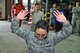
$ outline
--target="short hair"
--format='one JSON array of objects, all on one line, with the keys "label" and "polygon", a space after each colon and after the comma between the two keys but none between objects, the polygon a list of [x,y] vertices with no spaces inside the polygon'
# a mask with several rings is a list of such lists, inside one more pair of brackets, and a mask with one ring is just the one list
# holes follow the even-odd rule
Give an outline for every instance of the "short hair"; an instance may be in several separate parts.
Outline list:
[{"label": "short hair", "polygon": [[35,7],[37,5],[40,5],[40,3],[35,3]]},{"label": "short hair", "polygon": [[35,31],[37,28],[41,28],[47,31],[48,32],[49,25],[48,24],[45,20],[39,20],[35,26]]}]

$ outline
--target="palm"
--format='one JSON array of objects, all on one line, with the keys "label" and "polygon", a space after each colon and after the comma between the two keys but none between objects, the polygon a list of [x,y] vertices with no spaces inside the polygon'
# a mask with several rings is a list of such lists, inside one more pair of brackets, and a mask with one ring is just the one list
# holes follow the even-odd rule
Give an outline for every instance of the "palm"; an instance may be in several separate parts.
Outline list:
[{"label": "palm", "polygon": [[53,13],[56,18],[57,21],[62,22],[66,21],[67,20],[65,16],[61,13],[59,11],[55,11],[55,13]]},{"label": "palm", "polygon": [[21,10],[17,16],[17,18],[21,20],[25,19],[25,17],[29,12],[26,10]]}]

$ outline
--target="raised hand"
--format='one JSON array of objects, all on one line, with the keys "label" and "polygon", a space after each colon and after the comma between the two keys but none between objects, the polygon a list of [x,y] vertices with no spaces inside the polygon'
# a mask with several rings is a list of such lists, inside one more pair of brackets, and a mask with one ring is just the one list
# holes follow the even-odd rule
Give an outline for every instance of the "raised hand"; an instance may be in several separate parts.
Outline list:
[{"label": "raised hand", "polygon": [[27,18],[24,17],[29,13],[28,10],[21,10],[17,16],[17,20],[18,19],[22,20]]},{"label": "raised hand", "polygon": [[62,22],[64,23],[68,21],[64,15],[64,14],[60,12],[57,10],[55,11],[53,12],[55,13],[53,13],[56,18],[57,21]]}]

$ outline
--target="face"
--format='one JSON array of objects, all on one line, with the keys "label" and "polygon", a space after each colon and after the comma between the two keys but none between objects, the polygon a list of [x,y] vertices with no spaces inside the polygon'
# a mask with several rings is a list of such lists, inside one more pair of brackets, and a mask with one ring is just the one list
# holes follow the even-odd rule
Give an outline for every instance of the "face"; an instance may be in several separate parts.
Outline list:
[{"label": "face", "polygon": [[37,5],[35,6],[36,10],[40,10],[40,5]]},{"label": "face", "polygon": [[35,36],[36,36],[38,40],[41,40],[45,38],[46,36],[47,38],[47,31],[45,29],[37,28],[35,32]]}]

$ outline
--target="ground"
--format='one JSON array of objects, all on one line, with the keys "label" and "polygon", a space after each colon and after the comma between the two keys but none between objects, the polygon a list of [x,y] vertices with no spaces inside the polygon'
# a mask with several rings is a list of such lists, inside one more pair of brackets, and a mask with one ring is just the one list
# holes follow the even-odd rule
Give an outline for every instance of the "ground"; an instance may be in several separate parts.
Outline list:
[{"label": "ground", "polygon": [[[11,29],[10,28],[11,22],[5,21],[0,21],[0,53],[27,53],[27,46],[25,41],[21,38],[15,34],[13,33],[11,33]],[[75,34],[72,35],[58,44],[56,45],[55,49],[55,53],[80,53],[80,36],[79,36]],[[23,24],[22,27],[24,31],[26,27],[26,24]]]}]

